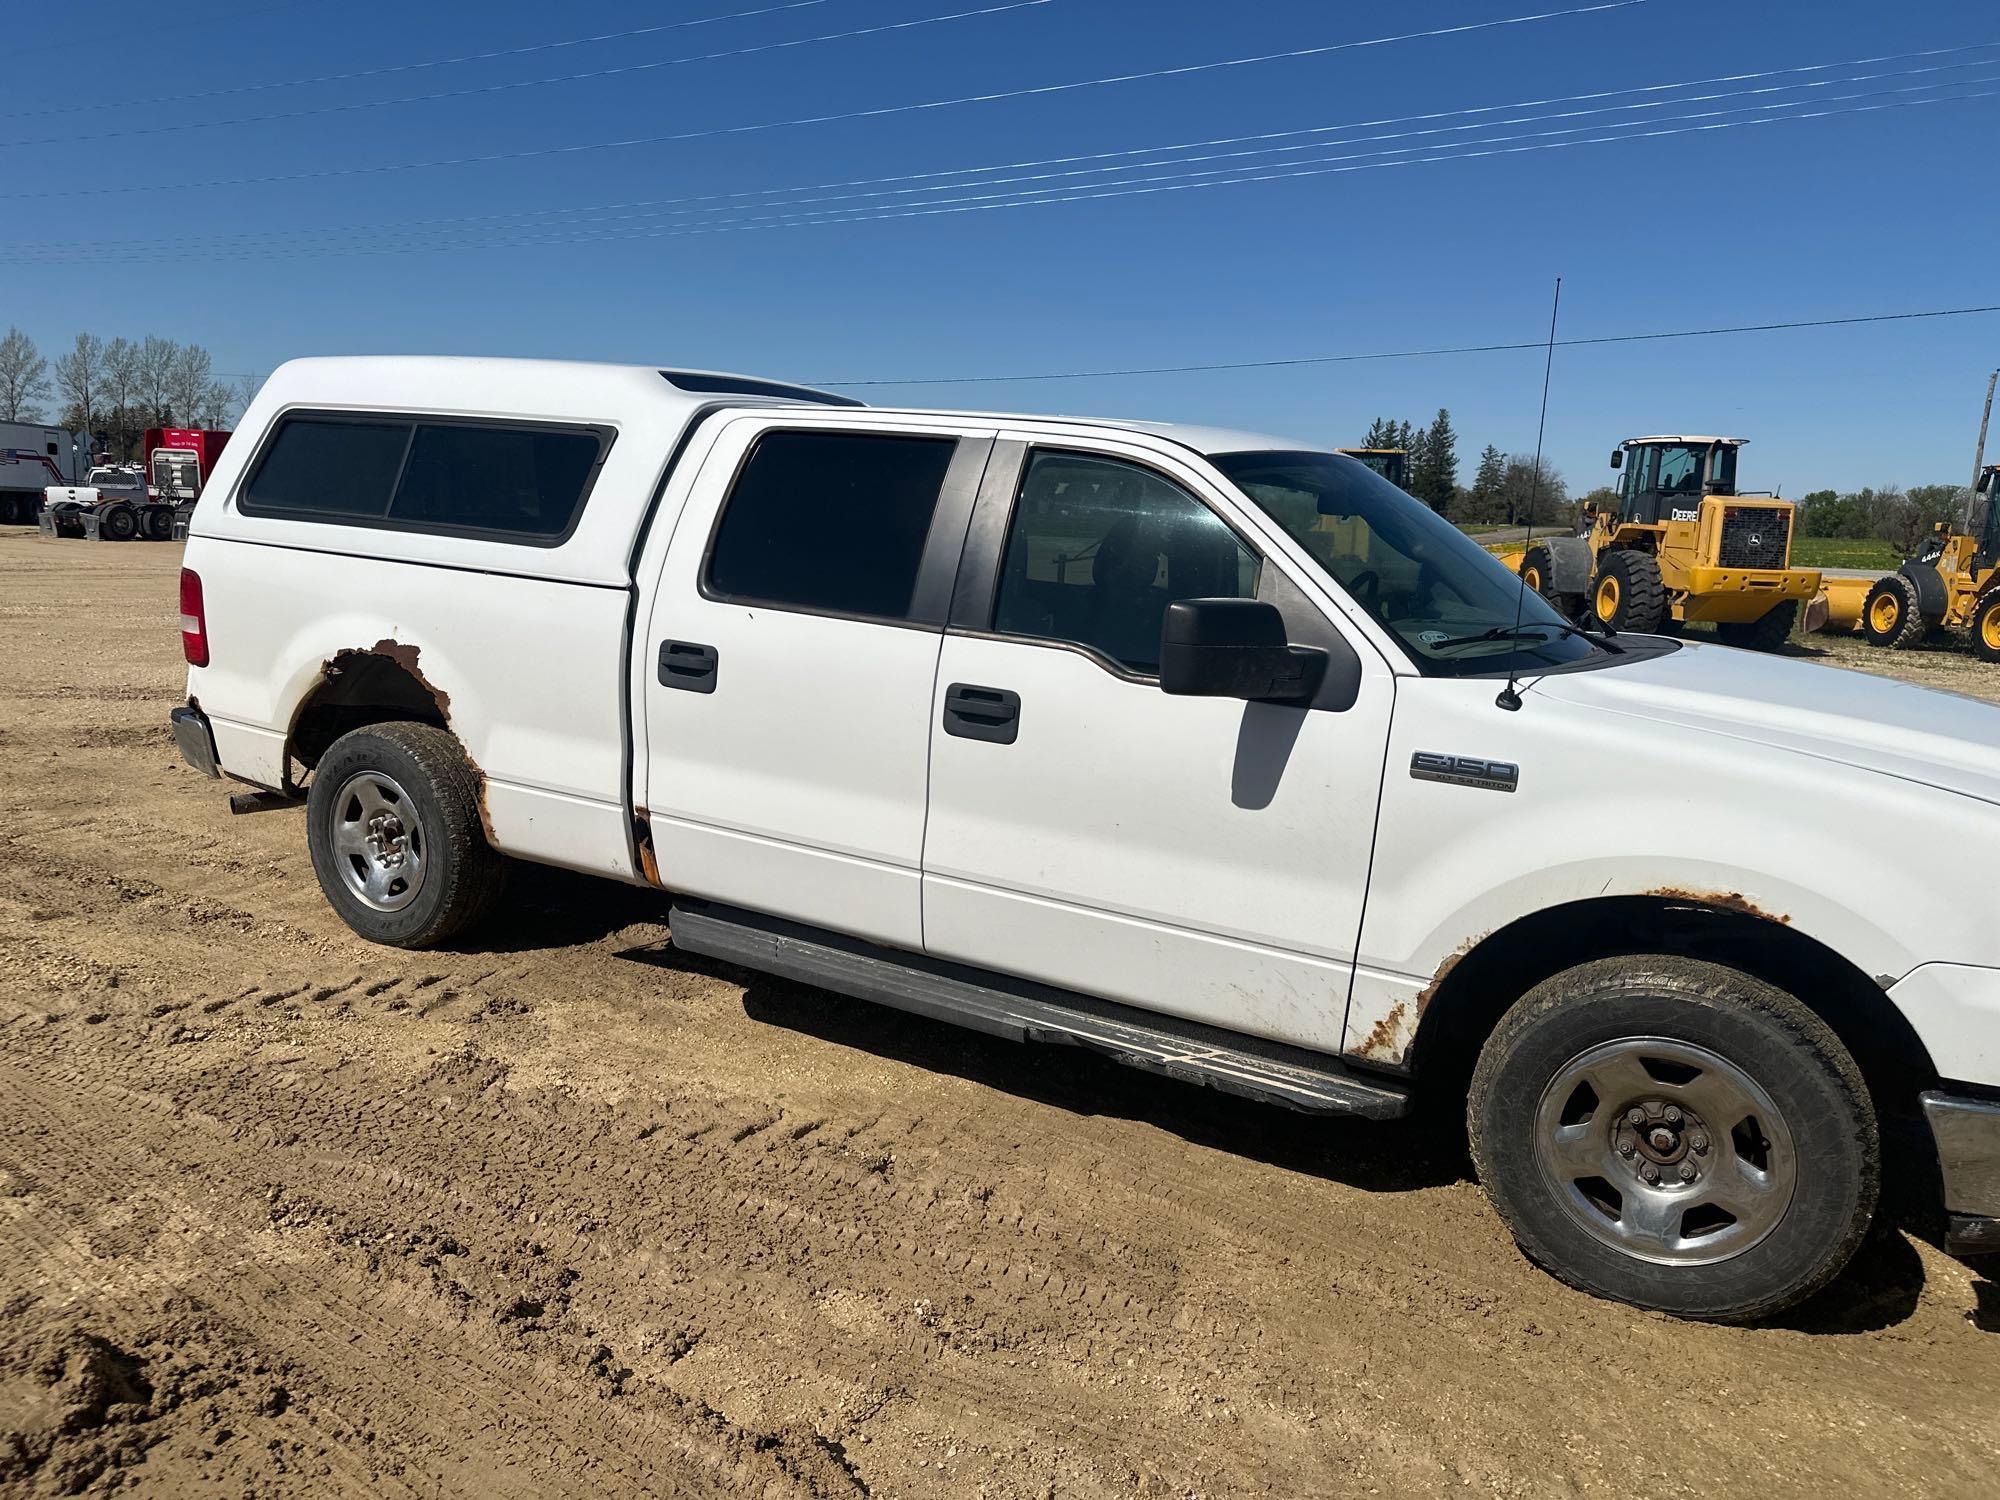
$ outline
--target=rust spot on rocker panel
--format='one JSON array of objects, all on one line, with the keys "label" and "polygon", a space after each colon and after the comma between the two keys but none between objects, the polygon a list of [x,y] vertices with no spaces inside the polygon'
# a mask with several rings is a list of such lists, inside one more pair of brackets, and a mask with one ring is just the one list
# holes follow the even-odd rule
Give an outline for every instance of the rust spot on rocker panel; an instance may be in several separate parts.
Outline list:
[{"label": "rust spot on rocker panel", "polygon": [[633,837],[641,874],[648,883],[656,887],[662,886],[650,824],[649,812],[643,805],[634,808],[633,821]]},{"label": "rust spot on rocker panel", "polygon": [[1724,892],[1672,887],[1655,888],[1645,894],[1650,896],[1712,907],[1787,925],[1791,922],[1790,916],[1763,910],[1739,892]]},{"label": "rust spot on rocker panel", "polygon": [[1358,1055],[1375,1060],[1392,1061],[1398,1060],[1408,1043],[1403,1034],[1403,1020],[1406,1013],[1406,1004],[1399,1001],[1383,1016],[1379,1019],[1356,1051]]},{"label": "rust spot on rocker panel", "polygon": [[1453,969],[1491,934],[1482,934],[1464,941],[1439,964],[1430,983],[1410,1002],[1397,1002],[1376,1024],[1353,1054],[1377,1062],[1396,1064],[1406,1061],[1424,1015]]}]

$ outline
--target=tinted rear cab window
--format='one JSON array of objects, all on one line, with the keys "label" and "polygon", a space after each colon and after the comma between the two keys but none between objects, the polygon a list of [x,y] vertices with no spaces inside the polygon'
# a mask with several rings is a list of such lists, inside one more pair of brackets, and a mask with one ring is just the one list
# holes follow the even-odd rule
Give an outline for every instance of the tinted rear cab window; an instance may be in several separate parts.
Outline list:
[{"label": "tinted rear cab window", "polygon": [[725,600],[891,620],[906,618],[942,485],[957,446],[957,439],[825,432],[770,432],[759,438],[737,476],[713,538],[706,578],[706,592]]},{"label": "tinted rear cab window", "polygon": [[246,514],[377,525],[391,529],[478,535],[539,545],[555,545],[572,531],[609,445],[610,434],[602,429],[501,423],[293,416],[282,419],[241,492],[239,507]]}]

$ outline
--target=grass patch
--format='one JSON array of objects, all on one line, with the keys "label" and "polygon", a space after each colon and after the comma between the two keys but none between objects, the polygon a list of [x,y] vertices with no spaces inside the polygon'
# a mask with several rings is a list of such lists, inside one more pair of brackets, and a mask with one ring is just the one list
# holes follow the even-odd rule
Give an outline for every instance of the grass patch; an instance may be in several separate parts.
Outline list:
[{"label": "grass patch", "polygon": [[1893,544],[1884,541],[1834,538],[1795,537],[1792,542],[1791,559],[1793,567],[1814,568],[1877,568],[1887,571],[1895,569],[1902,559]]}]

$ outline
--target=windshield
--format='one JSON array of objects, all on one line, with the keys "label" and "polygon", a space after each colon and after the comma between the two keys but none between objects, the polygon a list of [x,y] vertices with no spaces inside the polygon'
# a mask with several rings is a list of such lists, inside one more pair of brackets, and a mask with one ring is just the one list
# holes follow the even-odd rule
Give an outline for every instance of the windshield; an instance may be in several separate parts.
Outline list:
[{"label": "windshield", "polygon": [[1385,625],[1423,672],[1437,676],[1539,670],[1588,657],[1598,651],[1492,555],[1447,521],[1358,462],[1329,453],[1276,451],[1213,454],[1210,461],[1288,533],[1343,590]]}]

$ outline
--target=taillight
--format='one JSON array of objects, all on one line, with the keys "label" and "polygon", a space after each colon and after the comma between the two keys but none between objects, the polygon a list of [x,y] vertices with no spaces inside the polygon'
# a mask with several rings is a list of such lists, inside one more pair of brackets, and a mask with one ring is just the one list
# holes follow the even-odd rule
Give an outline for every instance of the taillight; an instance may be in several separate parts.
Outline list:
[{"label": "taillight", "polygon": [[195,667],[207,667],[210,658],[206,629],[202,585],[198,573],[184,567],[180,573],[180,615],[184,656],[188,664]]}]

